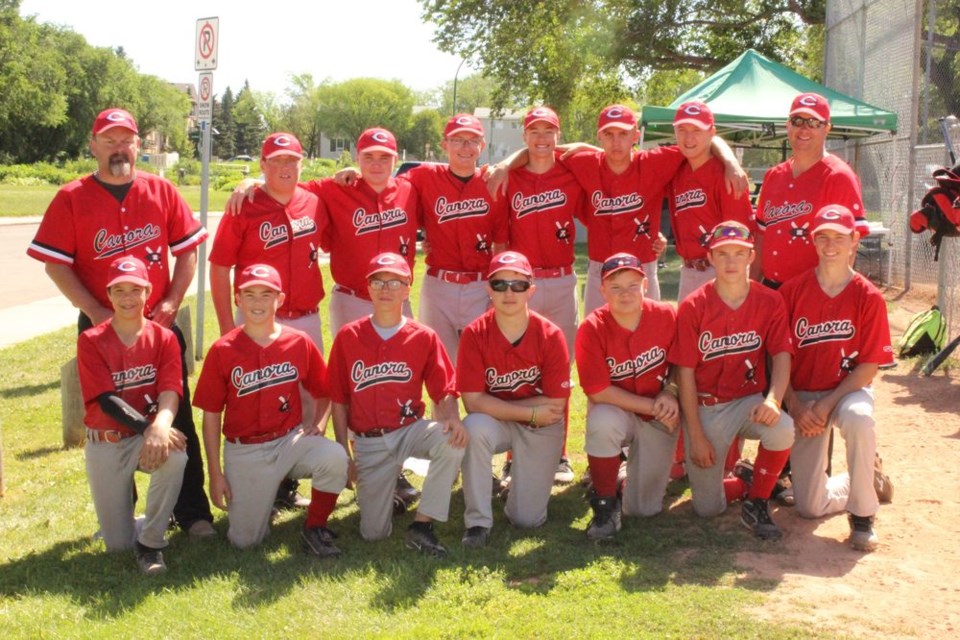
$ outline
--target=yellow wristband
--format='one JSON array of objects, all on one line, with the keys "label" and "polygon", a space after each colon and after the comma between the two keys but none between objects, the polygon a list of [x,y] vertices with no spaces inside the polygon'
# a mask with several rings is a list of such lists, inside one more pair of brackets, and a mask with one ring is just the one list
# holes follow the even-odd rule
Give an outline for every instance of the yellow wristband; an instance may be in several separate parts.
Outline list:
[{"label": "yellow wristband", "polygon": [[532,427],[536,427],[537,426],[536,419],[537,408],[538,407],[534,406],[532,408],[532,412],[531,417],[528,424]]},{"label": "yellow wristband", "polygon": [[773,404],[779,411],[781,408],[781,402],[776,399],[776,398],[772,396],[769,396],[764,399],[764,403],[768,403]]},{"label": "yellow wristband", "polygon": [[670,382],[665,386],[663,390],[670,394],[675,398],[678,398],[679,394],[679,389],[678,385],[674,382]]}]

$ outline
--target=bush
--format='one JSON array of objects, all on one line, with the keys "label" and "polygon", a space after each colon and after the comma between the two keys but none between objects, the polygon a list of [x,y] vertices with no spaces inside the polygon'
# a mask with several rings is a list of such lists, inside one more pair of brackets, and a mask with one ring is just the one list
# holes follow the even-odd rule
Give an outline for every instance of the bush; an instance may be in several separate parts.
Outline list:
[{"label": "bush", "polygon": [[301,181],[305,182],[311,180],[332,176],[340,167],[337,162],[331,159],[320,158],[318,159],[304,159],[301,175]]}]

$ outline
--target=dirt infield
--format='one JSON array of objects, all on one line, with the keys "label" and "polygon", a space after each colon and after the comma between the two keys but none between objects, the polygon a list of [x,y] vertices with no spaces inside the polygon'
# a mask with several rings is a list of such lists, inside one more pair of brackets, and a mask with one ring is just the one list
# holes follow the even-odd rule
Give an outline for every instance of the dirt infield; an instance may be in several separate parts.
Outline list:
[{"label": "dirt infield", "polygon": [[[892,504],[881,505],[875,528],[880,539],[880,549],[869,555],[853,551],[845,543],[849,531],[845,516],[838,515],[818,520],[803,520],[791,508],[779,507],[774,516],[785,532],[785,554],[744,553],[737,559],[746,570],[743,577],[770,580],[777,584],[766,605],[755,613],[763,619],[802,622],[817,631],[853,636],[896,638],[906,637],[943,638],[960,636],[960,544],[960,369],[939,370],[930,378],[919,377],[919,363],[907,361],[883,373],[875,384],[879,450],[896,489]],[[927,296],[894,298],[892,293],[887,297],[898,307],[891,312],[891,331],[896,340],[912,314],[930,306]],[[842,442],[838,437],[833,459],[835,468],[845,468]]]}]

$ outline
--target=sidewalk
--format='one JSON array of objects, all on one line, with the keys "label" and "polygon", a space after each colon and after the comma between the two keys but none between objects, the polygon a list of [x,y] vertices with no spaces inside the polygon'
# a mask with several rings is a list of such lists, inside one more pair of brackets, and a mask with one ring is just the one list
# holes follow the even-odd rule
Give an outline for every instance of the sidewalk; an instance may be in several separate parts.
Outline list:
[{"label": "sidewalk", "polygon": [[[76,326],[79,311],[71,305],[64,296],[57,293],[43,299],[20,305],[0,309],[0,349],[70,326]],[[0,289],[6,289],[14,286],[17,279],[25,277],[25,272],[29,271],[29,278],[46,278],[46,274],[37,275],[36,266],[41,264],[25,254],[26,246],[18,247],[22,262],[9,268],[2,276],[3,285]],[[0,228],[19,226],[39,226],[42,216],[29,216],[31,217],[0,218]],[[208,216],[208,228],[212,239],[223,212],[210,212]],[[197,277],[195,277],[186,295],[195,295],[197,286]],[[44,282],[45,287],[49,285],[51,293],[57,291],[52,282]],[[204,314],[213,313],[212,308],[207,308]]]}]

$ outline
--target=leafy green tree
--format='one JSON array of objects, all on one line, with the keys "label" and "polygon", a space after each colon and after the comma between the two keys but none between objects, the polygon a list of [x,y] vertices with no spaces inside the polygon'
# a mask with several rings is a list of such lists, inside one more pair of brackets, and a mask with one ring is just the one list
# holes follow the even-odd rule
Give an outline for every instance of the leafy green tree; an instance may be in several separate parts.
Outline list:
[{"label": "leafy green tree", "polygon": [[620,89],[645,82],[654,71],[675,70],[714,71],[750,46],[773,58],[794,66],[801,62],[806,26],[824,23],[825,0],[594,0],[541,0],[537,2],[515,2],[511,0],[420,0],[424,18],[438,25],[434,40],[442,50],[461,55],[496,80],[495,106],[503,105],[511,98],[523,101],[544,101],[565,114],[579,92],[593,93],[599,85],[583,79],[599,76]]},{"label": "leafy green tree", "polygon": [[[931,52],[931,60],[929,75],[932,86],[931,115],[941,116],[951,114],[960,116],[960,84],[957,80],[960,76],[960,0],[940,0],[936,5],[934,32],[930,35],[928,23],[924,22],[922,38],[925,43],[933,39],[934,46]],[[921,56],[921,68],[927,72],[926,56]],[[926,125],[934,129],[938,123],[932,122]],[[938,139],[938,134],[934,133],[932,139]]]},{"label": "leafy green tree", "polygon": [[256,156],[259,152],[262,141],[266,134],[267,125],[247,80],[244,86],[237,94],[233,110],[233,118],[235,126],[235,153]]},{"label": "leafy green tree", "polygon": [[425,109],[415,112],[411,117],[409,125],[399,139],[398,144],[415,158],[422,160],[434,160],[441,156],[442,150],[440,146],[443,129],[446,120],[436,109]]},{"label": "leafy green tree", "polygon": [[[489,107],[493,105],[493,96],[496,89],[496,83],[492,78],[476,73],[457,80],[456,87],[456,107],[453,103],[454,80],[447,81],[439,90],[441,97],[438,111],[442,115],[448,117],[456,113],[473,113],[477,107]],[[516,106],[511,104],[505,106],[510,107]]]},{"label": "leafy green tree", "polygon": [[212,118],[214,128],[220,133],[212,138],[212,154],[222,159],[228,159],[236,155],[235,147],[236,127],[233,119],[234,97],[229,85],[224,91],[220,99],[214,101]]},{"label": "leafy green tree", "polygon": [[332,137],[345,137],[355,141],[365,129],[375,126],[384,127],[400,137],[409,125],[414,100],[411,91],[397,79],[389,81],[371,78],[357,78],[338,83],[326,83],[320,86],[318,119],[325,134]]},{"label": "leafy green tree", "polygon": [[291,85],[287,90],[287,96],[291,100],[285,116],[286,128],[297,136],[304,148],[305,153],[309,156],[316,156],[320,154],[321,129],[319,117],[321,96],[319,90],[311,74],[302,74],[291,77]]}]

